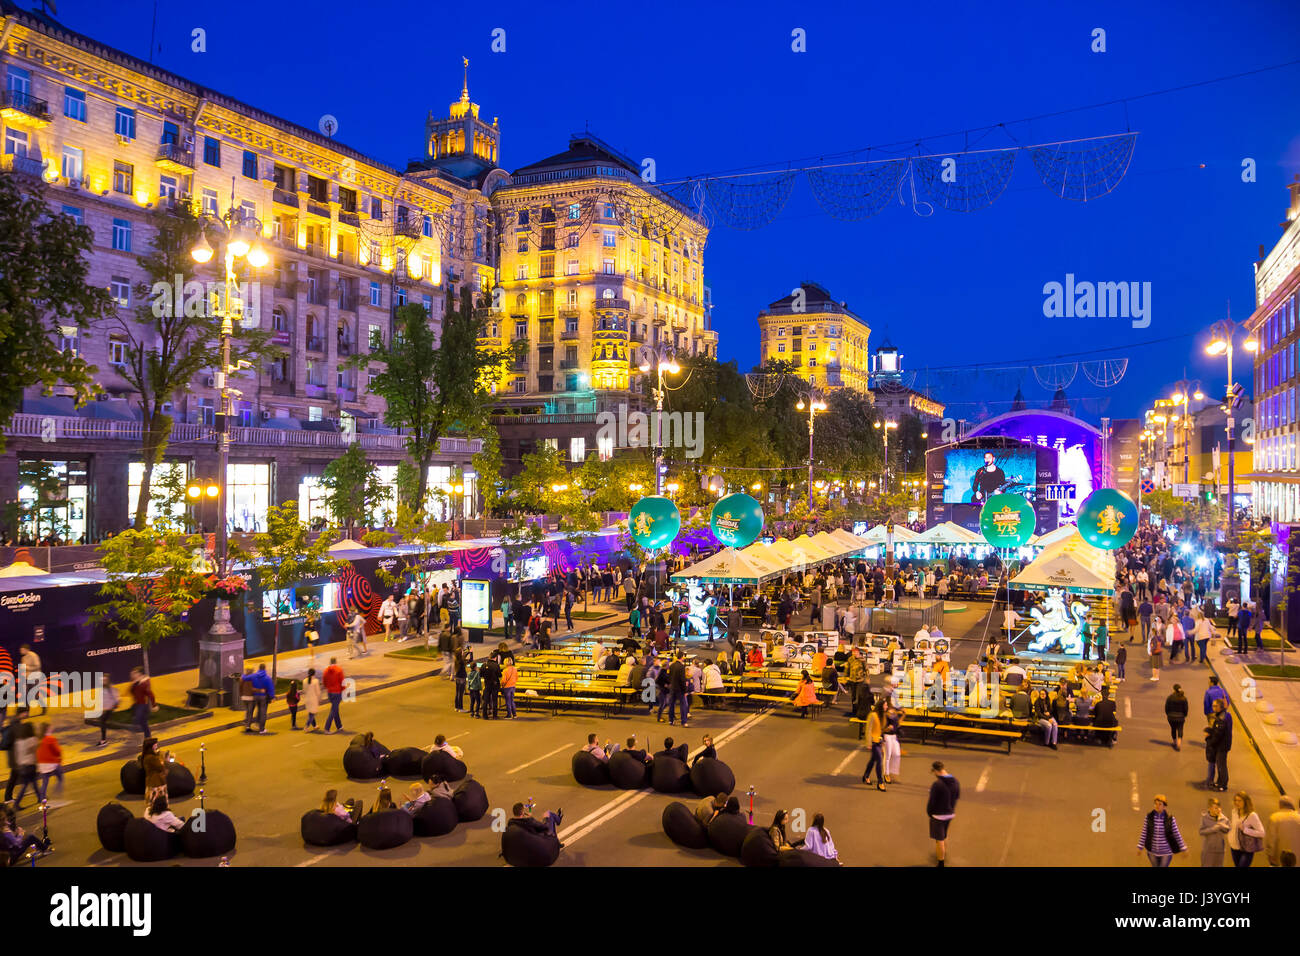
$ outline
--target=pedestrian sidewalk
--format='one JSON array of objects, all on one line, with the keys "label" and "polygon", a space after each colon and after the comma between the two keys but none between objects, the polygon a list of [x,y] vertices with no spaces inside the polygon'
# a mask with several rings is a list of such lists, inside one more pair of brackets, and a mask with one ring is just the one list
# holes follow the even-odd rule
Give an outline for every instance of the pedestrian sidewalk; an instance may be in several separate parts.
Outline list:
[{"label": "pedestrian sidewalk", "polygon": [[[277,677],[302,680],[311,666],[320,674],[334,656],[348,678],[354,679],[357,696],[440,674],[447,666],[444,658],[404,658],[393,653],[425,646],[420,639],[385,642],[381,635],[371,635],[367,642],[369,654],[349,659],[346,641],[318,647],[313,664],[311,651],[295,650],[278,655]],[[109,730],[107,746],[98,747],[99,729],[85,723],[85,714],[81,708],[54,708],[32,720],[37,725],[48,721],[61,746],[65,771],[116,760],[138,752],[142,737],[138,731]],[[154,731],[164,746],[194,739],[243,725],[243,711],[220,706]],[[199,684],[197,668],[151,678],[155,698],[161,703],[183,707],[188,691]],[[598,620],[575,620],[573,632],[563,631],[556,635],[557,640],[612,627],[627,618],[621,602],[616,605],[590,605],[591,612],[610,612]],[[485,633],[482,643],[474,645],[476,659],[481,659],[502,640],[500,627]],[[268,708],[268,719],[289,716],[282,692]],[[266,664],[270,671],[271,656],[245,658],[248,665]],[[124,700],[118,708],[130,706],[129,684],[117,687]],[[521,646],[512,639],[506,643],[514,651]]]},{"label": "pedestrian sidewalk", "polygon": [[[1220,632],[1210,647],[1210,665],[1229,694],[1238,731],[1233,743],[1233,750],[1253,744],[1281,792],[1294,796],[1300,794],[1300,745],[1297,741],[1297,733],[1300,729],[1300,681],[1254,676],[1247,669],[1252,665],[1278,665],[1284,660],[1292,666],[1300,665],[1300,653],[1289,646],[1284,656],[1277,650],[1252,650],[1245,656],[1236,655],[1235,647]],[[1266,642],[1280,636],[1269,627],[1263,633]],[[1249,643],[1254,648],[1253,633]]]}]

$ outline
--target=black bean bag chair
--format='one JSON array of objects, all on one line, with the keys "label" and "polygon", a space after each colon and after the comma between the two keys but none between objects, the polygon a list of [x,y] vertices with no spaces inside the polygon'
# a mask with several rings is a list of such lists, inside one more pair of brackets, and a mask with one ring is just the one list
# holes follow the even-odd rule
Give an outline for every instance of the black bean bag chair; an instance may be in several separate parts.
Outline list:
[{"label": "black bean bag chair", "polygon": [[123,764],[119,775],[122,792],[129,794],[143,795],[145,791],[145,772],[139,759],[133,759]]},{"label": "black bean bag chair", "polygon": [[422,773],[422,763],[427,754],[423,749],[412,747],[398,748],[388,754],[386,767],[388,775],[397,777],[420,778]]},{"label": "black bean bag chair", "polygon": [[453,800],[460,821],[469,822],[481,819],[488,812],[488,800],[484,787],[475,780],[470,779],[463,782],[453,793]]},{"label": "black bean bag chair", "polygon": [[826,858],[807,850],[800,849],[780,850],[778,863],[778,867],[834,867],[838,868],[839,864],[836,860]]},{"label": "black bean bag chair", "polygon": [[620,750],[611,757],[607,765],[610,781],[616,786],[623,789],[640,789],[646,786],[650,776],[650,769],[644,762]]},{"label": "black bean bag chair", "polygon": [[673,801],[666,806],[661,817],[664,831],[675,844],[694,849],[703,849],[709,846],[708,832],[695,816],[691,809],[679,801]]},{"label": "black bean bag chair", "polygon": [[690,770],[684,762],[676,758],[670,757],[656,757],[651,766],[650,780],[654,790],[663,793],[677,793],[689,790],[691,785]]},{"label": "black bean bag chair", "polygon": [[[349,743],[349,747],[356,746],[362,746],[365,741],[365,734],[358,734],[352,738]],[[386,755],[390,753],[389,749],[377,740],[372,742],[382,755]]]},{"label": "black bean bag chair", "polygon": [[742,864],[748,867],[774,867],[778,865],[779,859],[779,852],[767,830],[760,827],[753,827],[743,840],[740,856]]},{"label": "black bean bag chair", "polygon": [[546,834],[536,833],[522,826],[508,824],[503,834],[501,854],[509,865],[516,867],[544,867],[552,865],[557,859],[560,851],[559,839]]},{"label": "black bean bag chair", "polygon": [[735,777],[728,765],[714,758],[701,758],[690,770],[690,784],[695,793],[701,796],[711,796],[721,793],[730,795],[735,790]]},{"label": "black bean bag chair", "polygon": [[447,834],[454,830],[460,819],[456,805],[453,800],[442,797],[435,797],[418,809],[413,817],[415,835],[422,837],[439,836]]},{"label": "black bean bag chair", "polygon": [[376,850],[385,850],[400,846],[408,842],[414,835],[414,826],[412,816],[404,810],[395,808],[365,815],[357,826],[357,840],[366,848]]},{"label": "black bean bag chair", "polygon": [[116,853],[125,851],[125,830],[130,821],[134,819],[134,815],[128,808],[117,802],[110,802],[99,810],[96,823],[98,837],[104,849]]},{"label": "black bean bag chair", "polygon": [[180,832],[180,846],[186,856],[197,858],[221,856],[233,850],[236,844],[236,830],[230,817],[221,811],[204,809],[199,816],[191,816]]},{"label": "black bean bag chair", "polygon": [[571,761],[572,774],[577,782],[585,786],[604,786],[610,783],[609,771],[607,763],[601,760],[588,751],[582,750],[574,754]]},{"label": "black bean bag chair", "polygon": [[358,825],[350,820],[344,820],[334,814],[317,809],[306,812],[301,819],[300,833],[305,844],[313,846],[333,846],[356,841],[358,833]]},{"label": "black bean bag chair", "polygon": [[154,862],[166,860],[176,855],[178,848],[178,838],[176,833],[162,830],[144,818],[133,818],[127,825],[124,832],[124,847],[131,860],[138,862]]},{"label": "black bean bag chair", "polygon": [[173,799],[190,796],[194,793],[196,786],[194,775],[189,769],[178,763],[173,763],[168,767],[167,776],[167,786],[169,799]]},{"label": "black bean bag chair", "polygon": [[753,828],[742,813],[722,813],[715,817],[707,827],[709,843],[712,848],[723,855],[739,858],[741,854],[743,843]]},{"label": "black bean bag chair", "polygon": [[422,758],[421,772],[424,779],[428,779],[434,776],[439,776],[450,783],[462,780],[467,776],[467,767],[465,763],[445,751],[435,749]]},{"label": "black bean bag chair", "polygon": [[343,756],[343,764],[346,774],[350,779],[363,780],[377,779],[385,775],[387,756],[377,757],[359,746],[349,746]]}]

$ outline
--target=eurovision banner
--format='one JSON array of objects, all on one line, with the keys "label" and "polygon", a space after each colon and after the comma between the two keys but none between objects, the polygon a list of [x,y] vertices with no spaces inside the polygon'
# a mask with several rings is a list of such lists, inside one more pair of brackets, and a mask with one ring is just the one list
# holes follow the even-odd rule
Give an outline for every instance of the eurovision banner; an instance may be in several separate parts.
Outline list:
[{"label": "eurovision banner", "polygon": [[715,504],[711,512],[710,525],[715,536],[725,547],[744,548],[757,539],[763,529],[764,515],[761,505],[755,498],[743,493],[736,493],[722,498]]},{"label": "eurovision banner", "polygon": [[1002,493],[990,496],[982,507],[980,514],[980,529],[986,541],[993,547],[1015,549],[1026,544],[1035,531],[1036,519],[1033,507],[1022,495]]}]

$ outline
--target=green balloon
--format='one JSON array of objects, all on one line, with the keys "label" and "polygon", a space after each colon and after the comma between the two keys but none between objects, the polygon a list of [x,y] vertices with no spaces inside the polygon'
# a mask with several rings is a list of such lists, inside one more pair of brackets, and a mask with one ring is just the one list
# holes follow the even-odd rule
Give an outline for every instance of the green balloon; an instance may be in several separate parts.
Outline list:
[{"label": "green balloon", "polygon": [[763,529],[764,517],[761,505],[755,498],[743,493],[736,493],[722,498],[713,507],[710,520],[711,528],[716,538],[725,546],[743,548],[757,539]]},{"label": "green balloon", "polygon": [[1087,497],[1080,507],[1077,516],[1077,525],[1079,533],[1088,544],[1103,550],[1113,550],[1124,546],[1136,533],[1139,522],[1138,507],[1129,496],[1115,488],[1103,488],[1095,491]]},{"label": "green balloon", "polygon": [[671,499],[663,496],[647,496],[640,499],[630,511],[628,522],[630,534],[635,542],[646,550],[657,550],[671,543],[680,531],[681,523],[680,513]]},{"label": "green balloon", "polygon": [[1022,495],[1003,493],[989,496],[980,513],[980,527],[985,540],[991,545],[1001,548],[1018,548],[1026,544],[1035,531],[1036,517],[1033,508]]}]

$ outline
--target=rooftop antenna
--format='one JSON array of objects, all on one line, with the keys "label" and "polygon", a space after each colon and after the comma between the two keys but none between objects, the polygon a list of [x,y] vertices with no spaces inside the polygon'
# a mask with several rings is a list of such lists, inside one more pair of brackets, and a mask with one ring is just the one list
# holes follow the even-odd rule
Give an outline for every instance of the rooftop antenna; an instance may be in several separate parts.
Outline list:
[{"label": "rooftop antenna", "polygon": [[154,1],[153,13],[151,27],[150,54],[149,62],[152,65],[154,61],[156,30],[157,8],[157,0]]},{"label": "rooftop antenna", "polygon": [[48,15],[49,13],[58,14],[57,7],[55,0],[41,0],[41,11],[43,15]]}]

